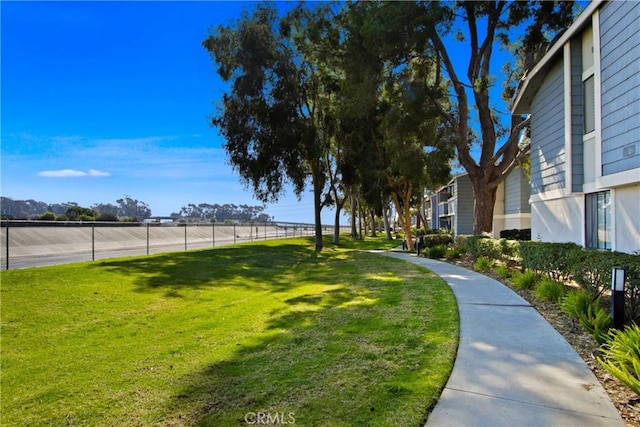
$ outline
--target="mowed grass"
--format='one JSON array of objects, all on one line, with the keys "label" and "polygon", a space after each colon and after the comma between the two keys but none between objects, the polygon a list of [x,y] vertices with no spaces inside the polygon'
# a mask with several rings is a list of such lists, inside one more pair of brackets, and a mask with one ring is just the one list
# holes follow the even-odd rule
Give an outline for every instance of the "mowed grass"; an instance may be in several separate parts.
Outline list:
[{"label": "mowed grass", "polygon": [[315,252],[310,238],[279,240],[213,249],[1,272],[1,426],[45,425],[172,425],[234,426],[256,422],[256,413],[269,414],[273,419],[304,426],[416,426],[421,425],[436,402],[452,368],[458,336],[458,316],[454,298],[446,283],[421,267],[375,254],[354,250],[395,245],[381,240],[354,241],[344,237],[342,247],[333,246],[328,239],[324,251]]}]

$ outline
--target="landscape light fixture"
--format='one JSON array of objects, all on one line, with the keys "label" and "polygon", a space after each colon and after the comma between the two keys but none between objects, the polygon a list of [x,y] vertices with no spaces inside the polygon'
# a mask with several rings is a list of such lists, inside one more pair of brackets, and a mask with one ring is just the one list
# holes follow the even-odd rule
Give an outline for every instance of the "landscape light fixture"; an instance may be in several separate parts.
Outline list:
[{"label": "landscape light fixture", "polygon": [[611,307],[612,327],[616,329],[622,329],[624,325],[625,286],[625,269],[622,267],[613,267],[612,271],[611,298]]}]

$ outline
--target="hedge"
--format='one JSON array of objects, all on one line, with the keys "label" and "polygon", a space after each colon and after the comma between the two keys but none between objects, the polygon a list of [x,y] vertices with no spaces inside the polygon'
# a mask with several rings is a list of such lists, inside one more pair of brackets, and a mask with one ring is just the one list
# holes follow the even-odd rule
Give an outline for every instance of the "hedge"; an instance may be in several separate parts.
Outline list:
[{"label": "hedge", "polygon": [[428,248],[435,247],[433,246],[447,245],[451,244],[454,240],[450,234],[427,234],[422,237],[423,241],[423,245]]},{"label": "hedge", "polygon": [[569,267],[573,260],[583,248],[575,243],[556,243],[533,241],[521,241],[519,244],[519,254],[522,260],[522,265],[523,269],[530,269],[541,273],[554,280],[561,281],[566,281],[570,278],[571,271]]}]

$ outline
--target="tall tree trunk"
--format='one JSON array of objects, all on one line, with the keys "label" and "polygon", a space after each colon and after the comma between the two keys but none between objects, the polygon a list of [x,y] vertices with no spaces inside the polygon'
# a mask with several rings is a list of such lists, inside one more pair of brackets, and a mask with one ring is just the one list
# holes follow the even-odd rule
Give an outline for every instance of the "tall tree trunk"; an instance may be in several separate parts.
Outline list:
[{"label": "tall tree trunk", "polygon": [[371,237],[377,237],[376,231],[376,227],[375,214],[374,210],[372,210],[370,211],[371,223]]},{"label": "tall tree trunk", "polygon": [[497,187],[491,187],[477,180],[473,182],[474,202],[473,231],[473,235],[478,235],[484,232],[490,233],[493,228],[493,215],[497,191]]},{"label": "tall tree trunk", "polygon": [[340,214],[345,203],[346,197],[343,197],[341,201],[336,200],[336,210],[334,220],[334,225],[333,244],[339,245],[340,241]]},{"label": "tall tree trunk", "polygon": [[388,202],[385,202],[383,208],[383,216],[385,232],[386,236],[386,240],[392,240],[391,229],[390,230],[389,217],[389,211]]},{"label": "tall tree trunk", "polygon": [[356,222],[357,208],[356,199],[353,193],[351,195],[350,193],[351,205],[351,215],[350,219],[351,227],[351,237],[355,238],[356,236],[357,238],[357,226]]},{"label": "tall tree trunk", "polygon": [[321,211],[323,206],[321,198],[322,194],[322,190],[323,186],[319,184],[319,179],[314,178],[313,181],[314,206],[315,232],[315,251],[321,251],[323,247],[322,231],[321,216]]},{"label": "tall tree trunk", "polygon": [[362,218],[362,208],[361,203],[359,198],[358,201],[358,219],[359,229],[358,238],[361,240],[363,240],[363,234],[362,227],[363,229]]},{"label": "tall tree trunk", "polygon": [[402,199],[395,191],[392,196],[400,221],[400,225],[403,230],[409,250],[414,251],[415,247],[414,241],[411,234],[411,224],[410,201],[410,196],[412,191],[412,187],[409,183],[408,187],[402,195]]}]

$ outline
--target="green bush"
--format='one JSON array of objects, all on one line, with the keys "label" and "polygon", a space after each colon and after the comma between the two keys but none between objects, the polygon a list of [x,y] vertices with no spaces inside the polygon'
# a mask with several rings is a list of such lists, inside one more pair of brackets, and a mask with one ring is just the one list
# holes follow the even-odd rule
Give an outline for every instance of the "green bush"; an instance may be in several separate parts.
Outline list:
[{"label": "green bush", "polygon": [[444,257],[447,250],[446,246],[440,245],[436,245],[438,246],[429,247],[427,250],[427,257],[433,259],[439,259]]},{"label": "green bush", "polygon": [[461,246],[467,249],[468,252],[468,247],[469,247],[468,243],[469,235],[456,235],[453,242],[454,246]]},{"label": "green bush", "polygon": [[616,252],[612,252],[584,249],[573,253],[573,261],[570,265],[570,271],[573,278],[581,287],[596,296],[602,295],[606,290],[610,289],[612,268],[616,266],[623,266],[626,270],[626,281],[625,285],[632,300],[630,303],[636,307],[638,302],[634,302],[631,294],[634,290],[633,288],[638,285],[637,281],[640,276],[640,256]]},{"label": "green bush", "polygon": [[520,259],[519,248],[519,242],[516,240],[512,240],[501,238],[499,241],[503,257],[516,258]]},{"label": "green bush", "polygon": [[593,296],[584,290],[580,289],[575,291],[570,292],[560,301],[560,307],[562,311],[574,318],[579,319],[581,313],[587,313],[589,306],[593,303],[594,299]]},{"label": "green bush", "polygon": [[600,303],[600,299],[598,297],[588,308],[587,312],[579,314],[579,320],[584,329],[588,331],[593,336],[597,343],[601,345],[608,340],[607,333],[611,324],[611,315],[603,309]]},{"label": "green bush", "polygon": [[608,337],[608,343],[603,347],[602,358],[598,357],[598,362],[614,376],[627,385],[637,394],[640,395],[640,327],[637,325],[628,326],[624,331],[614,330],[610,331]]},{"label": "green bush", "polygon": [[478,259],[480,257],[484,257],[496,260],[501,259],[502,255],[502,248],[498,239],[494,239],[485,235],[481,235],[477,236],[467,236],[467,248],[468,252],[474,259]]},{"label": "green bush", "polygon": [[481,257],[478,257],[473,266],[474,270],[478,271],[483,272],[487,271],[492,268],[494,264],[493,260],[483,256],[479,256]]},{"label": "green bush", "polygon": [[608,329],[611,323],[611,319],[610,314],[603,309],[600,302],[600,298],[594,298],[592,294],[581,289],[576,291],[570,292],[563,298],[560,306],[563,311],[573,317],[578,319],[583,328],[591,334],[599,344],[606,342]]},{"label": "green bush", "polygon": [[118,221],[118,217],[114,214],[109,212],[104,212],[99,214],[99,215],[96,219],[96,221],[107,222],[116,222]]},{"label": "green bush", "polygon": [[566,281],[570,278],[571,267],[578,253],[583,250],[580,246],[574,243],[554,243],[534,241],[521,241],[519,244],[519,253],[522,260],[522,268],[534,270],[554,280],[561,281]]},{"label": "green bush", "polygon": [[427,233],[426,232],[424,228],[417,228],[415,225],[410,227],[412,235],[417,237],[421,236],[423,236]]},{"label": "green bush", "polygon": [[504,265],[497,265],[494,270],[498,276],[502,278],[503,279],[507,279],[511,277],[511,273],[509,269]]},{"label": "green bush", "polygon": [[625,288],[625,297],[626,301],[625,308],[625,316],[628,321],[638,324],[640,323],[640,258],[637,254],[630,264],[627,265],[627,270],[626,274],[627,280]]},{"label": "green bush", "polygon": [[429,248],[434,246],[443,245],[447,245],[453,242],[453,237],[449,234],[429,234],[423,236],[423,243],[425,247]]},{"label": "green bush", "polygon": [[444,257],[450,260],[453,259],[458,259],[462,257],[466,252],[466,248],[463,246],[457,246],[453,245],[455,246],[448,247],[446,252]]},{"label": "green bush", "polygon": [[536,297],[537,298],[543,301],[548,301],[552,302],[559,303],[566,294],[566,288],[564,284],[548,278],[541,281],[536,287],[534,292]]},{"label": "green bush", "polygon": [[37,218],[35,219],[42,220],[52,221],[56,219],[56,215],[52,212],[48,211],[36,217]]},{"label": "green bush", "polygon": [[527,270],[522,273],[517,273],[513,275],[512,279],[513,287],[518,290],[533,289],[538,281],[539,280],[538,276],[536,272],[531,270]]}]

